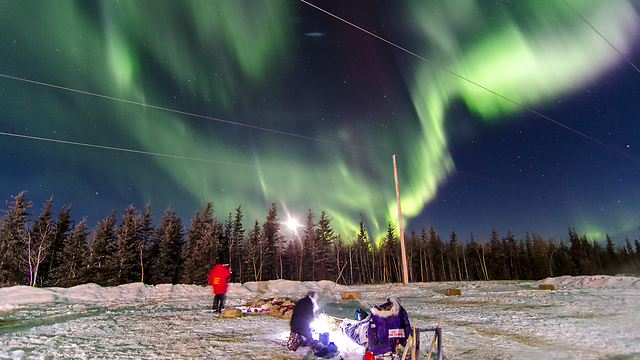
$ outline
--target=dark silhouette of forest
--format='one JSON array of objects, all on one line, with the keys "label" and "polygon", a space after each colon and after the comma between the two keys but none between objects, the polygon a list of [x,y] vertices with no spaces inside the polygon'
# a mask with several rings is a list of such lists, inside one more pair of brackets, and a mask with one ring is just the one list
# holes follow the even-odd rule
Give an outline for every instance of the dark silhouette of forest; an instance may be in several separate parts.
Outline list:
[{"label": "dark silhouette of forest", "polygon": [[[195,217],[186,225],[172,209],[165,210],[157,223],[148,203],[142,211],[129,206],[120,219],[116,219],[115,210],[92,229],[88,229],[85,218],[77,224],[70,218],[70,207],[64,206],[54,215],[52,198],[45,202],[39,217],[29,212],[33,205],[24,191],[13,198],[1,221],[0,238],[0,286],[26,285],[53,287],[68,287],[88,283],[111,286],[134,282],[150,284],[173,283],[206,285],[208,271],[217,263],[229,263],[233,272],[231,282],[261,281],[279,279],[307,281],[330,280],[343,284],[368,284],[402,282],[402,262],[399,237],[389,222],[385,237],[374,243],[367,233],[361,216],[359,231],[345,237],[332,229],[331,220],[324,211],[317,217],[309,210],[298,239],[284,239],[276,205],[272,203],[263,222],[256,221],[248,228],[244,227],[241,205],[224,218],[217,218],[211,201],[195,212]],[[513,234],[500,235],[494,228],[488,242],[478,242],[472,233],[462,242],[454,231],[444,239],[430,227],[404,234],[410,282],[494,280],[537,280],[552,276],[611,274],[638,274],[640,267],[640,240],[635,240],[635,251],[628,238],[624,245],[615,246],[608,234],[604,246],[568,228],[568,240],[543,239],[534,233],[517,240]]]}]

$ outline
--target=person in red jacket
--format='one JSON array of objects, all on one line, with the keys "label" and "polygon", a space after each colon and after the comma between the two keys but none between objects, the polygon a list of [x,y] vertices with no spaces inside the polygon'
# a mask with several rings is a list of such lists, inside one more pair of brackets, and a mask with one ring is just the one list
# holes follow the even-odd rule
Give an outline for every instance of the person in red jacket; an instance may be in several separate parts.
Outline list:
[{"label": "person in red jacket", "polygon": [[213,311],[221,312],[224,306],[225,296],[228,286],[227,280],[231,273],[229,270],[229,265],[216,264],[212,269],[209,274],[209,283],[213,288],[214,297],[213,304]]}]

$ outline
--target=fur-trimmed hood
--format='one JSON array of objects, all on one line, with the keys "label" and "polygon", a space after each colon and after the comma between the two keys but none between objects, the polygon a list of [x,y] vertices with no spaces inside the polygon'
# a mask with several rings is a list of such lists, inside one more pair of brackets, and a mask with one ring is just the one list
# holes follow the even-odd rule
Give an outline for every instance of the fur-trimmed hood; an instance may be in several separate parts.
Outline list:
[{"label": "fur-trimmed hood", "polygon": [[372,315],[384,318],[395,317],[399,315],[401,309],[401,305],[398,299],[394,296],[387,298],[387,303],[380,305],[374,305],[371,309],[371,313]]}]

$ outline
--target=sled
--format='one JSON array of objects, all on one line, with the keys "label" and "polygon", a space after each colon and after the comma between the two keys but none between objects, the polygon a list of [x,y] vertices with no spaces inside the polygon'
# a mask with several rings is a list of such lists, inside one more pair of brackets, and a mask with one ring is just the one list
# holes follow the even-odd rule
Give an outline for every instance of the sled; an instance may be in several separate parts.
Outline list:
[{"label": "sled", "polygon": [[431,355],[435,344],[437,343],[437,360],[443,360],[442,341],[442,329],[440,326],[442,322],[442,319],[440,319],[437,326],[434,328],[420,328],[414,327],[413,331],[415,334],[415,352],[419,357],[420,351],[420,334],[423,332],[436,332],[433,339],[428,353],[427,360],[430,360]]}]

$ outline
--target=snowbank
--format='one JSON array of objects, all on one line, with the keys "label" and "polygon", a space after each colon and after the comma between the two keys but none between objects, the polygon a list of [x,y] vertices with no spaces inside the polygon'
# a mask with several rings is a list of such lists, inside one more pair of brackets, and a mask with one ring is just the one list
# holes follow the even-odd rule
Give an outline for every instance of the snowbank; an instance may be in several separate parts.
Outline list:
[{"label": "snowbank", "polygon": [[598,275],[596,276],[565,276],[553,278],[547,278],[540,282],[540,284],[548,284],[556,286],[579,286],[592,288],[597,287],[626,288],[631,288],[640,289],[640,278],[635,277],[621,276]]},{"label": "snowbank", "polygon": [[[0,310],[7,310],[26,305],[51,302],[66,302],[70,303],[91,302],[110,305],[134,302],[148,302],[152,303],[169,302],[173,303],[211,298],[212,291],[209,286],[160,284],[155,286],[138,283],[133,283],[112,287],[104,287],[94,284],[86,284],[68,288],[37,288],[26,286],[19,286],[0,288]],[[338,299],[340,292],[349,290],[346,286],[336,284],[330,281],[304,282],[285,280],[274,280],[265,282],[230,283],[226,297],[239,301],[246,301],[259,298],[267,298],[288,297],[294,299],[300,298],[310,291],[314,291],[325,297],[334,297]],[[640,278],[635,277],[599,275],[597,276],[566,276],[544,279],[539,283],[559,286],[633,288],[640,289]],[[402,287],[395,290],[402,291]]]},{"label": "snowbank", "polygon": [[[326,314],[340,318],[352,318],[356,306],[368,307],[385,301],[387,296],[394,295],[400,299],[412,322],[419,328],[433,327],[443,319],[444,352],[447,358],[461,360],[496,359],[636,359],[640,353],[637,330],[640,317],[640,278],[621,276],[553,277],[542,281],[488,281],[464,282],[394,284],[343,286],[328,282],[300,282],[281,280],[240,284],[233,283],[229,285],[227,307],[237,307],[255,299],[285,297],[296,299],[312,290],[321,294],[319,306]],[[147,358],[164,359],[300,359],[307,349],[291,352],[286,347],[290,324],[287,320],[265,315],[248,315],[231,319],[222,318],[211,312],[212,289],[206,286],[161,284],[154,286],[134,283],[115,287],[102,287],[95,284],[87,284],[67,289],[18,286],[0,289],[0,359],[71,358],[103,358],[106,352],[113,359]],[[362,360],[362,347],[351,347],[340,338],[330,337],[339,347],[344,360]],[[358,291],[363,295],[359,302],[346,302],[339,299],[342,291]],[[461,296],[445,296],[443,291],[452,287],[461,288]],[[537,284],[553,284],[558,291],[537,291]],[[426,333],[421,353],[425,358],[431,336]]]},{"label": "snowbank", "polygon": [[[81,302],[111,305],[135,302],[154,303],[171,303],[191,301],[195,299],[200,299],[204,300],[212,298],[212,290],[210,286],[161,284],[156,286],[139,283],[132,283],[113,287],[103,287],[96,284],[86,284],[68,288],[37,288],[26,286],[19,286],[0,288],[0,310],[7,310],[26,305],[53,302],[79,303]],[[324,296],[336,297],[345,287],[341,285],[337,285],[331,281],[303,282],[284,280],[274,280],[262,282],[230,283],[227,294],[227,298],[241,301],[245,301],[258,298],[265,298],[288,297],[294,299],[300,298],[310,291],[315,291]]]}]

